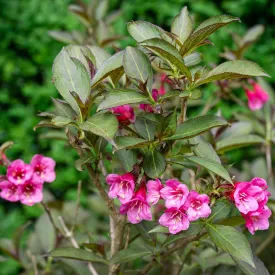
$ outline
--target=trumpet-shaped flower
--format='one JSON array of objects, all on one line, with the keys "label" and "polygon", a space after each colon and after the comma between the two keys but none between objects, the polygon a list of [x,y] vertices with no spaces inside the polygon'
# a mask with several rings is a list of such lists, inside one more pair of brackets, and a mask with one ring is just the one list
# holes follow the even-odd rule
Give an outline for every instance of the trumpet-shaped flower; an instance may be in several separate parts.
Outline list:
[{"label": "trumpet-shaped flower", "polygon": [[155,179],[157,180],[149,180],[146,185],[147,187],[147,202],[153,205],[157,203],[161,197],[160,192],[160,190],[164,187],[159,179]]},{"label": "trumpet-shaped flower", "polygon": [[30,164],[25,164],[22,160],[18,159],[14,161],[8,166],[7,173],[7,177],[9,181],[15,184],[23,184],[32,177],[33,173],[33,169]]}]

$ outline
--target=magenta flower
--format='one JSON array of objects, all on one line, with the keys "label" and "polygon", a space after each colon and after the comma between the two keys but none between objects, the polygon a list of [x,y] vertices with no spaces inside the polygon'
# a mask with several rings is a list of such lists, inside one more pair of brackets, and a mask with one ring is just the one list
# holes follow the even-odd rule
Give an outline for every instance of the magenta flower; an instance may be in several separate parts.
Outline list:
[{"label": "magenta flower", "polygon": [[126,203],[131,200],[132,197],[134,192],[135,186],[135,179],[132,173],[127,173],[121,176],[117,174],[109,174],[106,178],[106,182],[110,185],[110,189],[108,195],[112,198],[118,198],[121,202],[122,203]]},{"label": "magenta flower", "polygon": [[128,125],[134,122],[135,120],[134,109],[129,105],[123,105],[119,106],[111,108],[111,109],[114,113],[115,114],[118,121],[120,123],[124,125]]},{"label": "magenta flower", "polygon": [[245,91],[248,99],[248,104],[249,108],[253,111],[261,109],[265,103],[269,100],[269,94],[263,90],[261,86],[258,83],[254,82],[252,83],[253,89],[254,90],[249,90],[249,89],[245,87]]},{"label": "magenta flower", "polygon": [[246,221],[246,226],[250,232],[250,233],[254,235],[255,231],[260,230],[265,230],[269,228],[269,222],[268,220],[272,213],[270,209],[266,206],[264,206],[264,208],[259,211],[250,212],[247,214],[246,215],[242,214]]},{"label": "magenta flower", "polygon": [[164,214],[160,217],[159,221],[160,225],[164,226],[169,228],[169,232],[172,234],[176,234],[181,231],[183,230],[187,230],[189,227],[190,223],[184,210],[183,207],[179,208],[173,207],[168,209],[167,209]]},{"label": "magenta flower", "polygon": [[33,169],[30,164],[25,164],[22,160],[18,159],[14,161],[8,166],[7,173],[7,177],[10,182],[16,184],[22,184],[24,183],[32,177],[33,173]]},{"label": "magenta flower", "polygon": [[55,162],[52,158],[46,157],[45,157],[42,155],[36,154],[38,155],[34,155],[31,161],[31,165],[34,171],[32,179],[36,182],[44,183],[45,182],[53,182],[55,179],[56,175],[54,171],[55,166]]},{"label": "magenta flower", "polygon": [[7,180],[4,180],[0,182],[0,187],[1,191],[0,196],[1,197],[6,200],[13,202],[15,202],[19,200],[19,185],[12,183],[11,182]]},{"label": "magenta flower", "polygon": [[128,218],[128,219],[132,224],[136,224],[142,221],[143,220],[152,220],[152,215],[150,207],[146,200],[146,191],[145,187],[141,187],[135,194],[133,198],[128,202],[124,204],[121,205],[120,210],[120,214],[127,214]]},{"label": "magenta flower", "polygon": [[171,180],[166,181],[166,187],[165,187],[159,191],[162,197],[165,201],[165,206],[168,208],[174,207],[179,208],[185,203],[187,197],[189,192],[187,186],[178,181],[174,179],[169,179]]},{"label": "magenta flower", "polygon": [[160,192],[160,190],[164,187],[159,179],[155,179],[157,180],[149,180],[146,185],[147,189],[147,201],[148,203],[153,205],[157,203],[161,197]]},{"label": "magenta flower", "polygon": [[209,206],[209,197],[205,194],[200,194],[195,191],[190,191],[188,196],[184,205],[185,208],[187,208],[187,215],[189,220],[192,221],[196,220],[200,218],[206,218],[211,214],[211,210]]},{"label": "magenta flower", "polygon": [[262,189],[262,192],[259,193],[257,197],[256,195],[256,199],[259,205],[259,208],[256,210],[259,211],[261,209],[263,209],[268,200],[269,195],[270,197],[270,192],[267,191],[268,186],[266,181],[264,179],[260,178],[253,178],[251,181],[251,185],[254,186],[256,186]]},{"label": "magenta flower", "polygon": [[[140,109],[146,111],[144,112],[149,112],[153,113],[154,111],[154,110],[150,104],[140,104],[139,107]],[[152,92],[152,96],[155,102],[157,101],[160,94],[158,90],[157,89],[153,89]]]},{"label": "magenta flower", "polygon": [[42,192],[43,188],[43,184],[39,182],[36,182],[32,179],[25,182],[25,183],[19,186],[19,191],[18,189],[19,194],[19,198],[21,202],[21,203],[31,206],[42,201],[43,197],[43,193]]}]

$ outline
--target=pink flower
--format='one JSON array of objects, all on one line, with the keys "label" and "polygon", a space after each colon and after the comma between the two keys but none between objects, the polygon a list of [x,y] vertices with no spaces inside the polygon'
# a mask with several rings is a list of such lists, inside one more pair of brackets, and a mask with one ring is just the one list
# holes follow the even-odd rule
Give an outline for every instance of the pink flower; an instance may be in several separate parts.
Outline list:
[{"label": "pink flower", "polygon": [[264,208],[259,211],[250,212],[247,214],[246,215],[242,214],[246,221],[246,226],[250,232],[250,233],[254,235],[255,231],[260,230],[265,230],[269,228],[269,222],[268,220],[272,213],[270,209],[266,206],[264,206]]},{"label": "pink flower", "polygon": [[245,87],[245,91],[248,99],[248,105],[249,107],[252,111],[261,109],[265,103],[269,100],[269,94],[262,89],[262,88],[258,83],[254,82],[252,83],[253,89],[254,90],[249,90],[249,89]]},{"label": "pink flower", "polygon": [[[139,107],[140,109],[145,111],[146,112],[152,112],[150,113],[154,112],[154,110],[150,104],[140,104]],[[157,89],[153,89],[152,92],[152,96],[155,102],[158,100],[158,97],[160,93],[159,92]]]},{"label": "pink flower", "polygon": [[42,188],[43,190],[43,184],[39,182],[35,182],[35,181],[31,179],[32,180],[27,181],[22,185],[19,186],[19,198],[21,202],[22,203],[31,206],[42,201],[43,197]]},{"label": "pink flower", "polygon": [[159,179],[155,179],[157,180],[149,180],[146,185],[147,187],[147,193],[148,191],[147,197],[147,201],[148,203],[153,205],[157,203],[161,197],[160,192],[160,190],[164,187]]},{"label": "pink flower", "polygon": [[181,231],[183,230],[187,230],[190,224],[186,214],[183,208],[184,207],[178,208],[173,207],[168,209],[167,209],[164,214],[160,217],[159,221],[160,225],[164,226],[169,228],[169,232],[172,234],[176,234]]},{"label": "pink flower", "polygon": [[131,200],[132,197],[134,192],[135,186],[135,180],[133,174],[129,173],[125,174],[121,176],[116,174],[109,174],[106,178],[106,182],[110,185],[110,189],[108,195],[112,198],[118,198],[122,203],[126,203]]},{"label": "pink flower", "polygon": [[241,213],[246,214],[251,211],[255,211],[258,209],[259,205],[257,199],[262,193],[262,189],[258,186],[254,186],[249,182],[240,182],[235,185],[235,190],[233,196],[235,203],[237,207]]},{"label": "pink flower", "polygon": [[166,185],[167,186],[162,189],[161,189],[160,193],[162,197],[165,201],[165,206],[168,208],[174,207],[179,208],[185,203],[187,197],[189,192],[187,186],[174,179],[169,179],[171,180],[166,181]]},{"label": "pink flower", "polygon": [[15,202],[19,200],[19,185],[12,183],[11,182],[7,180],[4,180],[0,182],[0,189],[2,189],[1,194],[0,192],[0,197],[1,197],[6,200],[13,202]]},{"label": "pink flower", "polygon": [[31,178],[33,174],[33,170],[30,164],[25,164],[22,160],[18,159],[14,161],[8,166],[7,173],[7,177],[9,181],[15,184],[23,184],[23,183]]},{"label": "pink flower", "polygon": [[195,191],[190,191],[185,204],[184,205],[187,209],[187,215],[189,220],[192,221],[196,220],[200,218],[206,218],[211,214],[211,210],[208,204],[209,204],[209,197],[205,194],[199,194]]},{"label": "pink flower", "polygon": [[253,178],[251,181],[251,185],[253,186],[257,186],[262,189],[262,190],[256,198],[257,201],[259,205],[259,207],[258,211],[264,207],[268,200],[269,195],[270,197],[270,192],[267,191],[268,186],[266,181],[264,179],[260,178]]},{"label": "pink flower", "polygon": [[117,115],[116,117],[119,123],[123,124],[124,125],[128,125],[134,122],[135,120],[134,109],[129,105],[123,105],[119,106],[111,108],[112,111]]},{"label": "pink flower", "polygon": [[120,210],[120,214],[127,214],[128,218],[128,219],[132,224],[136,224],[142,221],[143,220],[152,220],[152,216],[150,207],[146,200],[146,191],[145,187],[141,187],[135,194],[133,198],[128,202],[124,204],[121,205]]},{"label": "pink flower", "polygon": [[33,171],[34,171],[32,179],[36,182],[44,183],[45,182],[52,182],[54,181],[56,176],[54,170],[55,166],[55,162],[52,158],[46,157],[45,157],[42,155],[36,154],[38,155],[34,155],[31,161],[31,166],[33,167]]}]

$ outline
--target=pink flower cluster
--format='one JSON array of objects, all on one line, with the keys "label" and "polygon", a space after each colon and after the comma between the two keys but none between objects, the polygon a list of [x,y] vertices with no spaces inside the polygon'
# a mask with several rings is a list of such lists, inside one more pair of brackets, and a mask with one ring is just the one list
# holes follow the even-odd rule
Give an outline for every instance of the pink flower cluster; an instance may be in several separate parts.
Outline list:
[{"label": "pink flower cluster", "polygon": [[1,176],[0,187],[1,191],[0,196],[4,199],[13,202],[19,201],[23,204],[31,206],[37,203],[42,201],[43,197],[43,182],[53,182],[56,176],[54,170],[55,166],[55,162],[52,158],[45,157],[42,155],[34,155],[32,159],[30,164],[26,164],[23,160],[18,159],[12,162],[8,167],[6,176]]},{"label": "pink flower cluster", "polygon": [[250,109],[251,110],[253,111],[261,109],[265,103],[269,100],[269,94],[257,83],[253,81],[250,81],[252,85],[253,89],[251,90],[250,90],[246,87],[245,86],[245,90],[248,100],[248,105]]},{"label": "pink flower cluster", "polygon": [[211,210],[209,206],[209,197],[205,194],[200,194],[195,191],[189,191],[186,185],[174,179],[167,180],[165,187],[159,179],[153,180],[149,180],[146,185],[142,184],[140,188],[135,192],[135,179],[132,173],[127,173],[123,175],[111,174],[107,176],[106,181],[110,186],[110,189],[108,195],[112,198],[118,198],[122,204],[120,208],[120,213],[127,215],[130,222],[134,224],[141,222],[143,220],[152,220],[151,205],[156,205],[161,198],[165,201],[166,210],[164,214],[160,217],[159,222],[162,226],[168,227],[170,233],[175,234],[183,230],[188,229],[190,221],[194,221],[200,218],[206,218],[211,214]]},{"label": "pink flower cluster", "polygon": [[268,219],[272,214],[270,209],[266,205],[268,198],[270,194],[267,190],[267,184],[265,180],[261,178],[254,178],[249,182],[239,182],[235,184],[235,188],[231,194],[231,198],[245,219],[247,227],[251,234],[254,234],[258,230],[265,230],[269,228],[269,223]]}]

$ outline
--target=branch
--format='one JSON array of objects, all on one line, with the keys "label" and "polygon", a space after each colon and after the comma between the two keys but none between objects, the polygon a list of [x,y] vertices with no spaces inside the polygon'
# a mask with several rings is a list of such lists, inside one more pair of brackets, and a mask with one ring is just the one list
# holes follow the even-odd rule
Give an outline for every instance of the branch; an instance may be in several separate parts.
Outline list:
[{"label": "branch", "polygon": [[185,121],[186,117],[187,104],[187,100],[186,98],[182,98],[181,101],[181,114],[179,119],[178,124],[182,124]]}]

